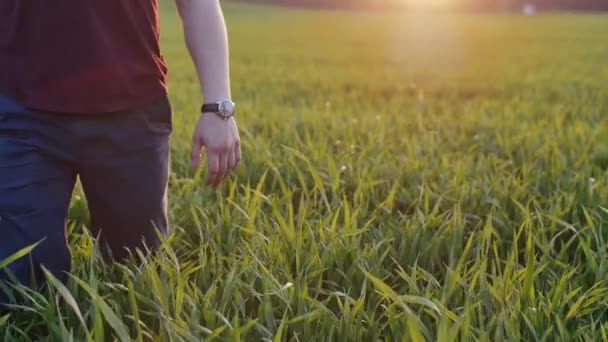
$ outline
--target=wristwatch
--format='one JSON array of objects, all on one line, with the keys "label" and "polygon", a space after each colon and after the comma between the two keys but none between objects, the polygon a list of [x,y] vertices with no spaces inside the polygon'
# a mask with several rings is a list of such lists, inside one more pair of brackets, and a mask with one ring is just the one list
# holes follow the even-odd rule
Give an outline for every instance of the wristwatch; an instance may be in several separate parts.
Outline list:
[{"label": "wristwatch", "polygon": [[213,113],[225,120],[227,120],[235,114],[235,110],[236,104],[229,100],[221,100],[214,103],[207,103],[202,105],[201,109],[201,113]]}]

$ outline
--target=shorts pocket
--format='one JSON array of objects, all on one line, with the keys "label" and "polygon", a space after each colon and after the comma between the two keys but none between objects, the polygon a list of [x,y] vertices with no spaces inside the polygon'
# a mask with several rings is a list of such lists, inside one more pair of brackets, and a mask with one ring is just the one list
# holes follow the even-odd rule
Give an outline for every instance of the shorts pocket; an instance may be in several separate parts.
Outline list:
[{"label": "shorts pocket", "polygon": [[146,106],[139,110],[139,117],[142,122],[144,127],[153,134],[169,135],[172,131],[172,108],[167,96],[163,96],[162,98]]}]

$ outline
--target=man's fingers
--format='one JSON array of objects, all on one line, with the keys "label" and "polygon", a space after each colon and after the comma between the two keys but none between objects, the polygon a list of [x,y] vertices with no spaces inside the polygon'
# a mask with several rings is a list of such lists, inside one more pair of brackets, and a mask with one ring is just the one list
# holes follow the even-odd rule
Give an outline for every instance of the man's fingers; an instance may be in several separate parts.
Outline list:
[{"label": "man's fingers", "polygon": [[192,166],[195,167],[199,167],[201,162],[201,156],[202,146],[203,148],[202,142],[198,139],[194,139],[193,142],[192,150],[191,155]]},{"label": "man's fingers", "polygon": [[220,170],[217,175],[217,177],[215,181],[214,186],[218,186],[222,181],[226,175],[228,171],[228,157],[226,152],[221,152],[219,158],[219,166]]},{"label": "man's fingers", "polygon": [[219,154],[216,152],[212,151],[208,151],[208,175],[206,180],[206,184],[209,185],[213,185],[219,171]]},{"label": "man's fingers", "polygon": [[230,172],[235,169],[236,165],[236,155],[234,149],[231,149],[227,152],[228,156],[228,172]]},{"label": "man's fingers", "polygon": [[235,162],[236,162],[235,166],[238,166],[241,160],[241,148],[240,143],[237,142],[235,145]]}]

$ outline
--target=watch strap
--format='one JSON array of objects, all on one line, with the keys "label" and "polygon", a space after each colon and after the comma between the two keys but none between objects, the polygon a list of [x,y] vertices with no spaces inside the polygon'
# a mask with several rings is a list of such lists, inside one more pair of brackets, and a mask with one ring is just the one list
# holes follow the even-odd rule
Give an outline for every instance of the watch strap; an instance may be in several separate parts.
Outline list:
[{"label": "watch strap", "polygon": [[202,113],[218,113],[219,111],[219,104],[215,103],[207,103],[202,105],[201,110]]}]

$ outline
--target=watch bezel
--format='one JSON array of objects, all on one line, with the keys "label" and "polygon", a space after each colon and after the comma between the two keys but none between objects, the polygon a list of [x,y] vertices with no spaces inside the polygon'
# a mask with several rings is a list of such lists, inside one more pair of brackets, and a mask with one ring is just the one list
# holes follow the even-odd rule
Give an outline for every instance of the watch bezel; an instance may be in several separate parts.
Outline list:
[{"label": "watch bezel", "polygon": [[223,118],[227,119],[234,115],[236,110],[236,104],[233,102],[229,100],[221,100],[217,102],[218,108],[218,112]]}]

